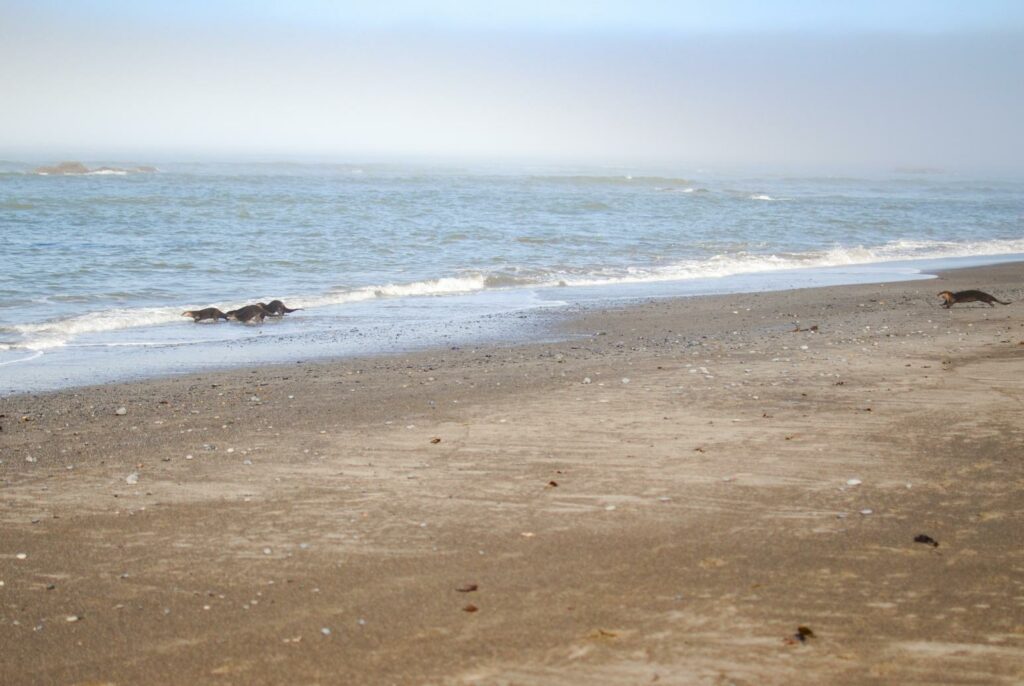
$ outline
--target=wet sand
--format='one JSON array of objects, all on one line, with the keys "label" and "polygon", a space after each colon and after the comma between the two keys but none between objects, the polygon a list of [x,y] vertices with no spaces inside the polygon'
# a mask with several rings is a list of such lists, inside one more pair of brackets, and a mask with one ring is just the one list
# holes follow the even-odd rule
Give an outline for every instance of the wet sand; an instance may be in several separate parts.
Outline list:
[{"label": "wet sand", "polygon": [[[938,290],[980,288],[1007,300],[1024,301],[1024,263],[949,272],[937,280],[643,302],[621,308],[581,311],[566,321],[566,342],[457,350],[234,371],[0,399],[0,682],[7,684],[729,684],[1022,683],[1024,673],[1024,305],[939,307]],[[814,637],[796,640],[798,626],[810,627]],[[923,533],[940,545],[914,542]]]}]

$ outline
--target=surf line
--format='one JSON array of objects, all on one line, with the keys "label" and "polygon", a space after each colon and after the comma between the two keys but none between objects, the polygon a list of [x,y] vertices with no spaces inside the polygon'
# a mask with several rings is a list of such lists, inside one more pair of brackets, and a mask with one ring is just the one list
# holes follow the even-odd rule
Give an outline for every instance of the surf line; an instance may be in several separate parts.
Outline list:
[{"label": "surf line", "polygon": [[2,366],[34,360],[42,355],[44,351],[38,350],[33,352],[33,354],[27,357],[14,360],[4,361],[6,362],[0,362],[0,366]]}]

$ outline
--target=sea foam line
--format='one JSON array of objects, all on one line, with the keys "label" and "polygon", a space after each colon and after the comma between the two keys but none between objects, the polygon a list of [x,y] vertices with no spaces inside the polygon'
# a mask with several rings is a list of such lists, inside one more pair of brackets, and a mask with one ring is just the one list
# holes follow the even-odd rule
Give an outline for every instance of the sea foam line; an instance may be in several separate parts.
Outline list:
[{"label": "sea foam line", "polygon": [[[21,336],[23,340],[5,344],[11,349],[45,350],[64,346],[77,336],[128,329],[161,325],[184,321],[181,316],[183,310],[214,306],[226,311],[244,306],[248,302],[133,308],[117,308],[78,315],[44,322],[13,325],[8,328]],[[486,286],[485,277],[481,276],[443,278],[405,284],[387,284],[334,292],[313,296],[285,296],[284,300],[292,306],[305,309],[370,300],[378,298],[457,294],[483,290]]]},{"label": "sea foam line", "polygon": [[17,359],[0,362],[0,366],[4,366],[14,364],[27,362],[35,359],[43,355],[45,353],[41,350],[36,350],[26,357]]},{"label": "sea foam line", "polygon": [[610,271],[590,276],[568,275],[549,285],[570,286],[593,286],[653,282],[678,281],[807,268],[837,267],[914,260],[1024,253],[1024,239],[1008,239],[971,243],[928,241],[896,241],[873,247],[854,246],[802,253],[760,254],[754,253],[739,253],[732,255],[716,255],[706,259],[687,260],[655,268]]}]

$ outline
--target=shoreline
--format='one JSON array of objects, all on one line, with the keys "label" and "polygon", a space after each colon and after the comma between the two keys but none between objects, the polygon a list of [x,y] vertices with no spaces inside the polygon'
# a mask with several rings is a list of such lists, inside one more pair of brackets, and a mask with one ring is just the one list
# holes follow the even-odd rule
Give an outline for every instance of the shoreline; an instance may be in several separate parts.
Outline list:
[{"label": "shoreline", "polygon": [[537,289],[486,290],[467,294],[410,297],[321,308],[258,327],[184,324],[189,335],[177,340],[186,329],[162,326],[87,335],[71,345],[50,350],[24,350],[24,358],[0,361],[3,377],[0,395],[61,391],[107,383],[122,383],[307,361],[326,362],[377,356],[410,354],[452,347],[500,345],[508,341],[518,344],[552,340],[561,320],[592,308],[613,308],[654,299],[700,297],[932,279],[940,272],[1024,261],[1024,255],[988,255],[771,271],[678,281],[647,281],[609,285]]},{"label": "shoreline", "polygon": [[[1019,602],[1023,492],[1024,309],[1024,263],[942,271],[936,279],[668,299],[582,309],[559,321],[564,340],[458,348],[228,370],[0,398],[4,541],[0,549],[0,638],[10,650],[0,670],[4,683],[545,683],[925,683],[966,680],[1011,684],[1024,678],[1024,613]],[[1014,305],[940,308],[936,291],[990,289]],[[816,634],[803,643],[792,638],[801,624]],[[913,542],[922,533],[940,542],[938,548]]]}]

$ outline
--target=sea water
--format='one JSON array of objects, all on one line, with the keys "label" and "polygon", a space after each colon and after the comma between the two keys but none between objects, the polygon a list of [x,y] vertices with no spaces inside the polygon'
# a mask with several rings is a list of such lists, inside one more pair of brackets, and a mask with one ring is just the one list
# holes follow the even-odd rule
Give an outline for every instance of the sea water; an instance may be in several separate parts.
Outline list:
[{"label": "sea water", "polygon": [[[40,175],[28,163],[0,162],[0,393],[39,390],[140,376],[514,338],[538,334],[544,317],[526,316],[573,304],[662,295],[680,295],[912,278],[924,268],[1013,259],[1024,253],[1024,181],[943,174],[890,173],[859,177],[726,173],[707,170],[483,165],[238,163],[157,163],[155,172]],[[213,305],[225,310],[274,297],[303,310],[263,325],[193,324],[181,311]]]}]

